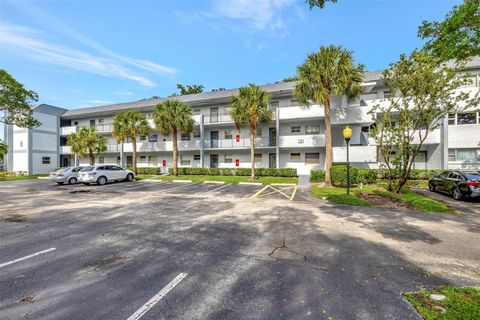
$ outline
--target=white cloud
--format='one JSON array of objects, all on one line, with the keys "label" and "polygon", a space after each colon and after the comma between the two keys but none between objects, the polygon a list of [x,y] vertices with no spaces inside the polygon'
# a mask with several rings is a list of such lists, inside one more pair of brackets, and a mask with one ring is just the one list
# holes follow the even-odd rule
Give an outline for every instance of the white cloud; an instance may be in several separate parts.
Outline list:
[{"label": "white cloud", "polygon": [[153,62],[139,59],[129,58],[118,54],[77,33],[72,33],[74,39],[88,45],[101,53],[101,54],[94,55],[81,50],[69,48],[40,38],[42,32],[26,27],[7,24],[0,25],[0,45],[5,49],[7,48],[12,50],[16,53],[27,55],[32,59],[46,63],[115,78],[126,79],[137,82],[146,87],[154,87],[155,83],[137,70],[132,69],[132,67],[153,73],[165,76],[170,76],[177,73],[176,69],[157,64]]}]

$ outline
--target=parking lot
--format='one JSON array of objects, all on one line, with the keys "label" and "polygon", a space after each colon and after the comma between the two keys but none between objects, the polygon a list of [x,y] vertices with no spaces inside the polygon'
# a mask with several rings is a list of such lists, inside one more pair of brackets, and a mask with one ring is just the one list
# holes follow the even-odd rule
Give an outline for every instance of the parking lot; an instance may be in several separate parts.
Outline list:
[{"label": "parking lot", "polygon": [[310,319],[418,319],[417,313],[402,299],[402,292],[441,284],[480,285],[480,248],[471,244],[480,242],[480,219],[478,213],[459,215],[423,214],[341,206],[311,199],[306,190],[282,186],[275,187],[279,192],[266,186],[145,181],[109,184],[104,186],[57,185],[45,180],[0,182],[0,319]]}]

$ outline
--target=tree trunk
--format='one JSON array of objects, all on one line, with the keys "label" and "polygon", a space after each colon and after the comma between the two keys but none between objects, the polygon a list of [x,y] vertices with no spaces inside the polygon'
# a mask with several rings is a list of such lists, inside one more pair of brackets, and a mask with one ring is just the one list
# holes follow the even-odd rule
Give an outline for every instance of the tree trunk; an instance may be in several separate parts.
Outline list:
[{"label": "tree trunk", "polygon": [[174,176],[178,176],[177,168],[178,166],[178,155],[177,136],[177,132],[175,129],[172,133],[173,139],[173,166]]},{"label": "tree trunk", "polygon": [[137,174],[137,161],[136,156],[137,152],[136,143],[136,137],[131,137],[132,139],[132,148],[133,146],[132,155],[132,167],[135,174],[136,176]]},{"label": "tree trunk", "polygon": [[251,157],[251,179],[255,179],[255,161],[254,157],[255,153],[255,128],[250,127],[250,133]]},{"label": "tree trunk", "polygon": [[332,154],[331,135],[330,112],[330,96],[325,100],[324,107],[324,111],[325,115],[324,119],[325,129],[325,186],[331,186],[330,170],[332,163]]},{"label": "tree trunk", "polygon": [[90,148],[88,149],[89,155],[89,163],[92,167],[94,164],[94,154],[92,148]]}]

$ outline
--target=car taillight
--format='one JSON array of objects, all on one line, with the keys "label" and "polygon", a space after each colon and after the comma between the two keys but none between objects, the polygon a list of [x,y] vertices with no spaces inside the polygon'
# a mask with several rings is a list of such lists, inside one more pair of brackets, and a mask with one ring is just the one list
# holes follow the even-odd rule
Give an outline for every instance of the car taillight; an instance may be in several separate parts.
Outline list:
[{"label": "car taillight", "polygon": [[90,172],[88,175],[92,176],[96,174],[96,172]]},{"label": "car taillight", "polygon": [[468,181],[466,182],[467,186],[471,186],[480,187],[480,181],[476,182],[472,181]]},{"label": "car taillight", "polygon": [[58,176],[64,176],[64,174],[63,173],[59,173]]}]

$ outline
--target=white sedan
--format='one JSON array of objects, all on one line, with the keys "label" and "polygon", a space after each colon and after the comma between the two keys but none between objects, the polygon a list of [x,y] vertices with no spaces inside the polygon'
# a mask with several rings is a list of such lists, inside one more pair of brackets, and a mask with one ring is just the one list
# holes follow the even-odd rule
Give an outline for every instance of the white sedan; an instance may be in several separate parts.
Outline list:
[{"label": "white sedan", "polygon": [[95,183],[99,185],[103,185],[108,182],[119,181],[133,181],[134,177],[133,171],[125,169],[119,166],[115,165],[97,165],[95,166],[89,166],[82,169],[78,174],[78,180],[84,184],[89,185],[87,184]]}]

